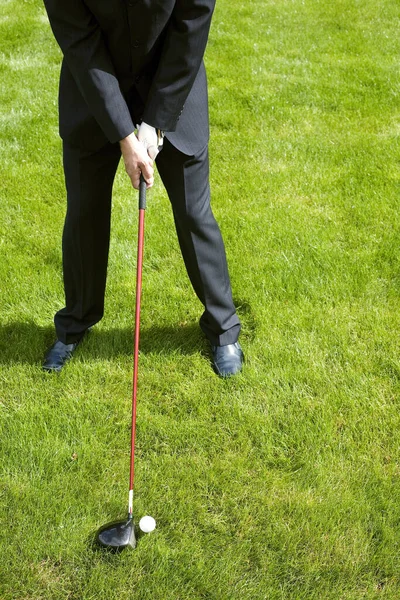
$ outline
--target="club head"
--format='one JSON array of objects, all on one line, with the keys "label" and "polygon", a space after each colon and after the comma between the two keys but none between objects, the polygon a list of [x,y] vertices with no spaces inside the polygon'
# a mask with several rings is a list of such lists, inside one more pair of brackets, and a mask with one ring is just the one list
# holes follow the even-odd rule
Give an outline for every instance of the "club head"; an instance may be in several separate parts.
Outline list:
[{"label": "club head", "polygon": [[101,527],[96,534],[96,541],[102,546],[117,551],[127,548],[135,548],[136,544],[136,540],[134,528],[134,523],[132,518],[127,518],[129,519],[109,523]]}]

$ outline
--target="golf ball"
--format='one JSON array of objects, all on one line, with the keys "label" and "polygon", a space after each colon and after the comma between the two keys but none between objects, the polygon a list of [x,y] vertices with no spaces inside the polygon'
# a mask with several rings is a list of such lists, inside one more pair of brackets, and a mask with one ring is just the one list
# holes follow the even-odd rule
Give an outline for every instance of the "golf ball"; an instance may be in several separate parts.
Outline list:
[{"label": "golf ball", "polygon": [[139,522],[139,526],[142,532],[147,533],[148,533],[154,530],[156,526],[156,522],[154,518],[146,515],[141,518]]}]

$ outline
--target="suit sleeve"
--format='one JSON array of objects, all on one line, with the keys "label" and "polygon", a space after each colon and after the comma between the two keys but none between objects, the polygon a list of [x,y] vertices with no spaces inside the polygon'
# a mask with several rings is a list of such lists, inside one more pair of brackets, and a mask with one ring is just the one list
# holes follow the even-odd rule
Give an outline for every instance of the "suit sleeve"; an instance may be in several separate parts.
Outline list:
[{"label": "suit sleeve", "polygon": [[109,54],[103,39],[101,31],[94,17],[82,0],[44,0],[45,6],[54,35],[63,53],[65,61],[77,85],[91,112],[104,132],[109,141],[113,143],[122,139],[134,131],[134,126],[126,103],[119,86]]},{"label": "suit sleeve", "polygon": [[150,89],[143,116],[143,120],[147,123],[165,131],[174,131],[201,64],[207,43],[212,16],[215,5],[215,0],[177,0],[168,28],[160,61]]}]

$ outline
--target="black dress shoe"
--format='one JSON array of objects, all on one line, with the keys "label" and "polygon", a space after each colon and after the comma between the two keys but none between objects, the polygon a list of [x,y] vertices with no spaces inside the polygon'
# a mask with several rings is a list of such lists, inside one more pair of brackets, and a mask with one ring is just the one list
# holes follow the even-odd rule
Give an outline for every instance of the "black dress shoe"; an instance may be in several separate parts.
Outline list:
[{"label": "black dress shoe", "polygon": [[43,370],[50,372],[58,372],[62,369],[65,364],[72,356],[76,348],[79,344],[80,340],[74,343],[69,344],[65,344],[58,339],[52,346],[47,353],[44,362],[42,366]]},{"label": "black dress shoe", "polygon": [[238,342],[223,346],[212,346],[213,367],[218,375],[222,377],[229,377],[237,373],[241,370],[244,360],[244,355]]}]

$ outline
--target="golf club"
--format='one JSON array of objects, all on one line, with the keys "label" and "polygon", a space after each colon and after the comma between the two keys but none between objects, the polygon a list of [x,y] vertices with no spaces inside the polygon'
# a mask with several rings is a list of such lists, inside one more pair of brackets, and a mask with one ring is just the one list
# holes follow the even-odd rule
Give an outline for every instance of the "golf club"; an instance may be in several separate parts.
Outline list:
[{"label": "golf club", "polygon": [[134,463],[135,453],[136,415],[138,368],[140,315],[142,280],[143,250],[144,246],[144,223],[146,204],[146,182],[141,174],[139,190],[139,214],[138,237],[137,264],[136,291],[134,346],[133,382],[132,403],[131,447],[130,464],[130,478],[128,508],[128,515],[125,520],[117,521],[108,523],[100,528],[97,533],[96,538],[97,542],[102,546],[118,551],[128,547],[135,548],[136,544],[135,530],[133,516]]}]

